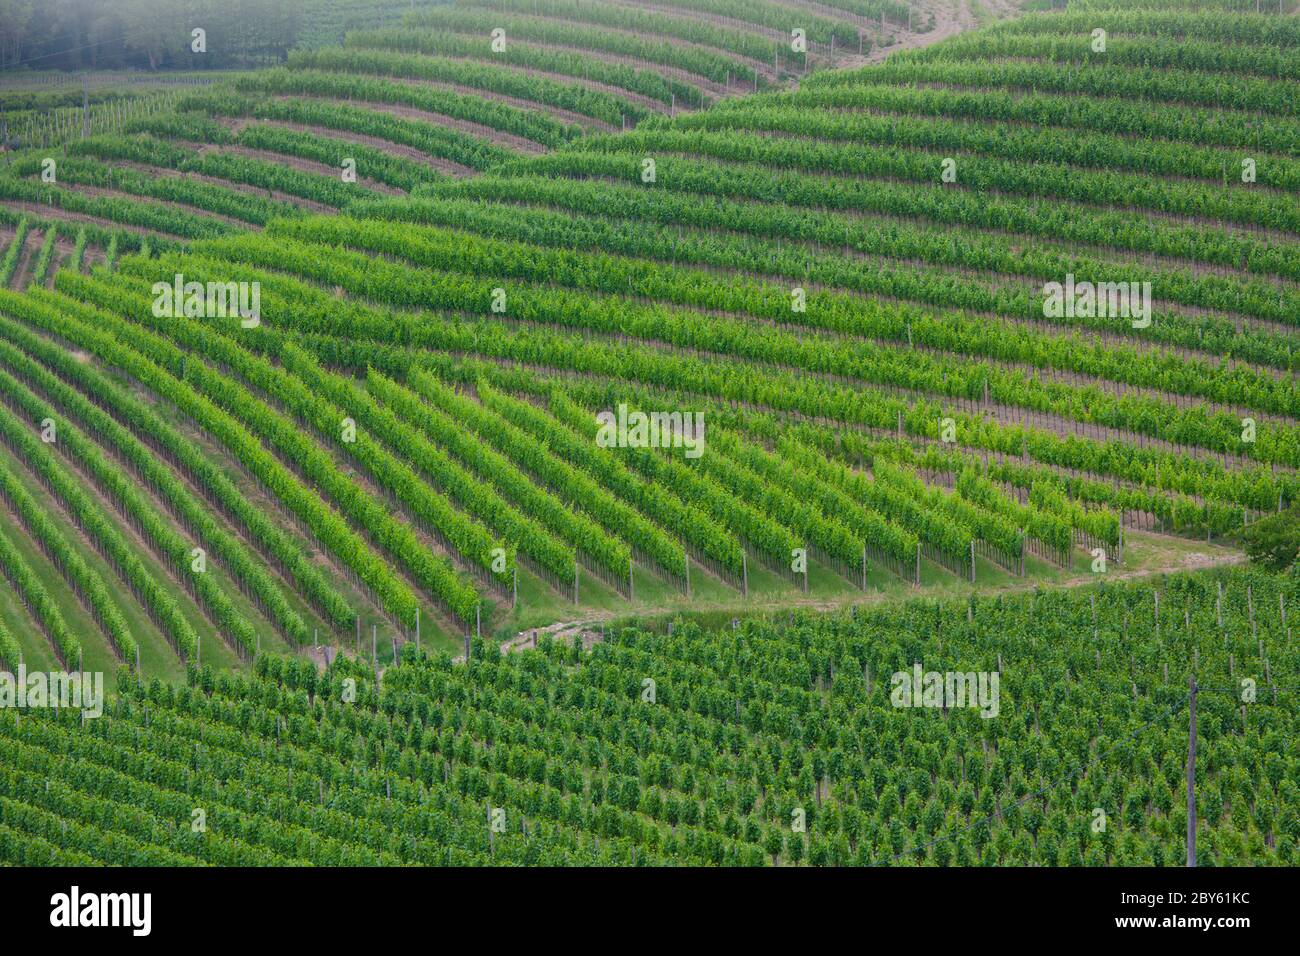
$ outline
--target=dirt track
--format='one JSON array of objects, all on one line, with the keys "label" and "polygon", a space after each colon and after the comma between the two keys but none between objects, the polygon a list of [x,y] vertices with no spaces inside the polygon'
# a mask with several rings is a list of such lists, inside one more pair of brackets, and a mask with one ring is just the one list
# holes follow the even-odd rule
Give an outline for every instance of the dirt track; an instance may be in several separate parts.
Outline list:
[{"label": "dirt track", "polygon": [[[522,631],[498,644],[501,653],[506,654],[534,648],[540,638],[548,637],[569,645],[579,638],[586,649],[603,640],[607,623],[627,614],[617,612],[596,612],[580,620],[561,622]],[[837,600],[799,596],[784,596],[779,600],[739,602],[730,610],[739,618],[790,610],[799,610],[831,613],[844,610],[851,606],[867,606],[902,600],[897,594],[877,593],[851,595]],[[1126,568],[1110,572],[1106,578],[1111,581],[1157,578],[1169,574],[1246,563],[1244,553],[1215,551],[1211,553],[1194,551],[1162,556],[1153,566]],[[972,591],[984,597],[1035,590],[1042,583],[1029,577],[997,587],[962,587],[961,591]],[[1052,588],[1074,588],[1097,584],[1097,576],[1093,574],[1074,574],[1064,580],[1053,584]],[[1163,536],[1150,533],[1129,533],[1134,539],[1158,543]],[[940,588],[932,595],[939,600],[954,600],[954,592]],[[637,613],[638,619],[648,621],[656,616],[652,611]],[[670,619],[678,612],[665,609],[659,619]],[[453,659],[458,663],[463,662],[463,654]]]}]

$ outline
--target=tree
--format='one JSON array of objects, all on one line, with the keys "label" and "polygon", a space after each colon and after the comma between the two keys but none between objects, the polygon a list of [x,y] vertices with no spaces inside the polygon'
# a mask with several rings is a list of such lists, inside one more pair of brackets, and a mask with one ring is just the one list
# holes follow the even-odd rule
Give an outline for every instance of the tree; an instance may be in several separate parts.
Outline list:
[{"label": "tree", "polygon": [[1300,550],[1300,502],[1295,502],[1286,510],[1251,524],[1239,534],[1251,561],[1271,571],[1281,571],[1295,564]]},{"label": "tree", "polygon": [[146,58],[150,69],[158,69],[169,53],[178,54],[188,36],[179,17],[179,11],[174,4],[160,5],[153,0],[129,0],[123,6],[121,13],[125,46]]},{"label": "tree", "polygon": [[784,843],[783,836],[780,829],[772,828],[767,831],[764,841],[764,848],[767,854],[771,856],[773,866],[777,866],[780,854],[783,848]]},{"label": "tree", "polygon": [[0,68],[8,67],[10,63],[22,58],[23,46],[33,13],[33,0],[0,0]]},{"label": "tree", "polygon": [[803,859],[804,855],[805,847],[803,839],[800,834],[794,833],[789,833],[786,838],[785,845],[787,858],[792,864],[797,865]]}]

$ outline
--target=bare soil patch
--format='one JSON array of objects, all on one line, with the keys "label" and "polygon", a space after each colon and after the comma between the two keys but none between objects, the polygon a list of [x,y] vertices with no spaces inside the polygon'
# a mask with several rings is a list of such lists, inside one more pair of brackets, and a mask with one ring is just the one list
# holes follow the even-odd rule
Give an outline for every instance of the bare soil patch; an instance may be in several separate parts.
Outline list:
[{"label": "bare soil patch", "polygon": [[[891,42],[876,46],[863,56],[847,56],[836,65],[850,68],[881,62],[889,55],[900,50],[925,48],[964,31],[973,29],[978,25],[968,0],[956,0],[956,10],[951,0],[923,0],[918,6],[919,13],[934,16],[935,28],[927,32],[910,31],[905,25],[890,24],[886,31],[886,37]],[[880,23],[868,21],[868,25],[878,28]]]}]

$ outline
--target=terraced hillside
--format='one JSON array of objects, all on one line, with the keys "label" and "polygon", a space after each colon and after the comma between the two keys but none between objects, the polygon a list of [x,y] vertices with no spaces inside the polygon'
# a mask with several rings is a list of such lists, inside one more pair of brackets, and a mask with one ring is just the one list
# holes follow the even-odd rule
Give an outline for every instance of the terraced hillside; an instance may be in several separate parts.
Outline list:
[{"label": "terraced hillside", "polygon": [[[118,245],[137,250],[142,233],[153,237],[152,248],[264,225],[274,217],[333,211],[354,200],[407,193],[421,184],[473,175],[515,157],[548,152],[585,134],[630,128],[649,117],[694,111],[729,96],[784,85],[814,69],[856,62],[862,54],[940,36],[935,15],[918,13],[913,24],[906,6],[893,0],[845,0],[836,4],[736,0],[611,4],[572,0],[494,0],[406,7],[406,1],[366,6],[328,0],[322,9],[305,12],[305,41],[281,68],[239,74],[236,79],[158,103],[96,107],[84,139],[79,109],[57,110],[15,130],[23,153],[0,183],[0,219],[39,212],[43,220],[87,223],[92,244],[104,245],[114,227],[126,230]],[[41,177],[46,159],[57,161],[54,183]]]},{"label": "terraced hillside", "polygon": [[[1222,865],[1299,863],[1297,573],[1240,568],[1242,529],[1300,513],[1300,401],[1295,378],[1300,320],[1300,18],[1288,0],[1269,10],[1236,0],[1089,0],[1038,12],[984,0],[898,5],[870,0],[498,0],[432,5],[334,37],[348,5],[329,0],[334,19],[281,66],[175,94],[84,139],[64,119],[11,157],[0,187],[0,667],[113,673],[105,719],[0,706],[0,864],[1170,865],[1183,859],[1188,703],[1199,699],[1198,861]],[[893,692],[913,668],[999,681],[985,708],[900,706]]]},{"label": "terraced hillside", "polygon": [[[850,68],[819,69],[868,59],[870,3],[767,5],[718,0],[596,6],[557,0],[417,10],[402,29],[349,34],[345,47],[293,54],[288,65],[195,93],[122,135],[73,141],[47,184],[38,154],[20,155],[1,184],[14,230],[0,265],[0,396],[6,408],[0,478],[7,533],[5,614],[29,659],[117,661],[173,677],[198,659],[239,667],[263,651],[330,645],[389,660],[408,641],[463,653],[472,634],[503,636],[558,622],[687,609],[731,615],[763,607],[844,605],[924,587],[955,593],[1241,559],[1224,536],[1297,502],[1296,262],[1295,16],[1202,9],[1054,11],[993,22],[1004,8],[930,7],[935,35],[970,18],[986,28]],[[1045,309],[1045,284],[1150,283],[1149,315]],[[769,65],[757,54],[794,10],[807,18],[808,56]],[[258,288],[257,314],[211,313],[183,285]],[[665,448],[601,423],[655,412]],[[498,56],[485,25],[500,20],[507,42]],[[356,182],[339,175],[342,159],[356,159]]]}]

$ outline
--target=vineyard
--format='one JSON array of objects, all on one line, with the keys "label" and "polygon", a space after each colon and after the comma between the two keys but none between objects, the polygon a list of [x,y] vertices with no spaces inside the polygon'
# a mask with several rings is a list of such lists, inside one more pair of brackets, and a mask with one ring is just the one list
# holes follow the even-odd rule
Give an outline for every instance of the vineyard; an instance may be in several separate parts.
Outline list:
[{"label": "vineyard", "polygon": [[[321,1],[295,47],[268,68],[175,73],[174,83],[61,84],[19,72],[0,91],[0,668],[102,671],[113,691],[103,721],[0,708],[0,863],[221,864],[1175,864],[1189,673],[1209,688],[1258,681],[1258,704],[1206,692],[1205,862],[1297,864],[1296,669],[1286,610],[1300,602],[1295,575],[1243,569],[1247,538],[1300,516],[1300,20],[1293,2],[1085,0],[1060,7],[1003,0],[456,0],[444,3]],[[1002,719],[890,709],[889,674],[924,666],[1003,675]],[[1115,824],[1094,840],[1086,816],[1099,806]],[[206,806],[208,834],[188,828]]]},{"label": "vineyard", "polygon": [[[1188,669],[1196,662],[1202,739],[1196,796],[1202,865],[1300,864],[1299,687],[1273,683],[1296,672],[1296,650],[1281,621],[1300,592],[1297,579],[1237,572],[1169,578],[1161,589],[1130,585],[943,603],[920,600],[851,615],[747,622],[736,628],[618,629],[588,651],[543,637],[533,649],[502,655],[478,641],[466,666],[409,646],[377,685],[367,667],[343,656],[322,672],[300,659],[263,656],[246,675],[193,667],[183,687],[125,675],[105,716],[79,725],[77,715],[0,713],[0,861],[31,865],[802,865],[1168,865],[1178,862],[1187,811],[1184,790]],[[999,719],[958,707],[919,714],[890,705],[891,688],[918,665],[1000,674]],[[1257,680],[1257,698],[1242,705],[1236,685]]]},{"label": "vineyard", "polygon": [[[886,49],[913,35],[907,7],[892,0],[854,0],[815,14],[797,3],[724,1],[666,4],[665,11],[598,5],[582,0],[496,0],[487,3],[417,4],[347,0],[309,0],[299,45],[277,68],[235,73],[182,74],[199,85],[146,96],[136,87],[43,90],[39,84],[20,86],[0,100],[8,144],[19,151],[0,194],[0,211],[22,206],[56,229],[74,221],[123,232],[134,250],[141,231],[176,244],[226,228],[260,228],[273,217],[334,210],[359,199],[408,194],[418,186],[480,173],[509,159],[548,152],[586,134],[633,128],[644,119],[699,110],[728,97],[787,84],[812,70],[851,62],[874,48]],[[793,51],[786,21],[805,23],[802,50]]]}]

